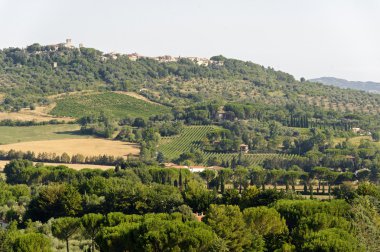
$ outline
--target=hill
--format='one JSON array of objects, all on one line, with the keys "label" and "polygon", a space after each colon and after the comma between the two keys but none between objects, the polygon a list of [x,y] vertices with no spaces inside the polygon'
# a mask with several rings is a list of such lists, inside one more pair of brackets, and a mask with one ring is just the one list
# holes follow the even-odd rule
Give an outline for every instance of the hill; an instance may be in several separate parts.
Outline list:
[{"label": "hill", "polygon": [[357,111],[361,113],[376,114],[380,113],[380,96],[360,91],[342,89],[317,83],[297,81],[292,75],[250,62],[246,62],[221,56],[214,56],[204,63],[190,58],[181,58],[163,57],[159,58],[139,57],[128,55],[112,55],[90,48],[71,48],[48,46],[34,44],[24,49],[16,48],[8,48],[0,51],[0,92],[3,96],[0,110],[15,110],[35,104],[48,104],[47,96],[69,92],[85,90],[112,91],[128,91],[137,92],[155,102],[172,106],[187,106],[198,102],[216,100],[227,102],[237,102],[269,105],[273,107],[291,107],[299,112],[318,108],[324,110],[332,110],[345,113]]},{"label": "hill", "polygon": [[331,77],[322,77],[320,78],[313,79],[309,80],[312,82],[316,82],[321,83],[326,85],[330,85],[342,88],[346,88],[365,91],[373,93],[380,93],[380,83],[373,82],[367,81],[368,82],[354,81],[348,81],[348,80]]}]

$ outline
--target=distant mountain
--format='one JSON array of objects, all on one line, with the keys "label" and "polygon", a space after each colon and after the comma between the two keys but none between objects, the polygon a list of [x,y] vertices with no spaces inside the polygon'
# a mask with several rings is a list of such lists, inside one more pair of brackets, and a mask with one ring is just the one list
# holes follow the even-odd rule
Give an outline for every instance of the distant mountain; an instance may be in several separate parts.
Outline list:
[{"label": "distant mountain", "polygon": [[342,88],[348,88],[352,89],[361,90],[373,93],[380,93],[380,83],[372,82],[348,81],[348,80],[331,77],[323,77],[321,78],[311,79],[308,81],[321,83],[326,85],[330,85]]}]

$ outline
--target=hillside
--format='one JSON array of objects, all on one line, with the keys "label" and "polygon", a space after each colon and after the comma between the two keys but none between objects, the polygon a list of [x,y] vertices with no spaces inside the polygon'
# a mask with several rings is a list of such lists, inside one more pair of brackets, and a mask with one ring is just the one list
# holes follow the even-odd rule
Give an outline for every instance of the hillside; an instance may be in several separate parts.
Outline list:
[{"label": "hillside", "polygon": [[320,77],[322,78],[318,78],[309,80],[308,81],[321,83],[325,85],[330,85],[335,86],[341,88],[346,88],[365,91],[373,93],[380,93],[380,83],[373,82],[367,81],[368,82],[354,81],[348,81],[348,80],[331,77]]},{"label": "hillside", "polygon": [[98,116],[103,113],[104,114],[115,118],[134,117],[140,117],[146,119],[153,115],[162,114],[170,112],[170,108],[160,105],[138,99],[125,94],[107,92],[103,93],[97,93],[77,94],[67,95],[57,99],[56,101],[56,105],[50,113],[56,116],[66,116],[78,118],[91,115]]},{"label": "hillside", "polygon": [[343,112],[356,112],[374,114],[380,113],[380,96],[359,91],[342,89],[317,83],[296,81],[292,75],[253,63],[218,56],[212,57],[206,64],[201,64],[191,58],[168,59],[144,57],[133,58],[129,55],[112,55],[90,48],[71,48],[47,46],[33,44],[25,49],[13,48],[4,49],[0,51],[0,92],[4,96],[0,108],[4,110],[16,110],[34,104],[43,104],[48,102],[47,96],[63,93],[84,90],[113,91],[117,90],[138,92],[153,101],[171,106],[186,105],[207,100],[214,100],[268,104],[272,106],[291,106],[303,111],[317,107],[323,110],[333,110]]}]

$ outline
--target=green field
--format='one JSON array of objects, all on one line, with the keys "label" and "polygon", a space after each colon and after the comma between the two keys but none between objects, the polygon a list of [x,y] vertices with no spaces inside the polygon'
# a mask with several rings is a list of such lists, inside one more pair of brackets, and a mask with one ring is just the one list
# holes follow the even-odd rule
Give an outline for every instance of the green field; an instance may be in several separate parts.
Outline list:
[{"label": "green field", "polygon": [[[380,146],[380,142],[374,142],[370,136],[356,136],[348,139],[348,143],[352,144],[353,146],[358,147],[360,144],[362,140],[367,140],[375,144],[376,145]],[[347,139],[345,138],[334,138],[333,142],[335,143],[333,144],[338,144],[343,142]]]},{"label": "green field", "polygon": [[[171,137],[162,138],[161,142],[158,148],[158,150],[162,152],[164,156],[170,159],[175,159],[179,157],[183,152],[188,152],[192,148],[196,149],[200,147],[200,141],[206,137],[207,133],[212,131],[216,126],[189,126],[185,127],[181,134],[177,136]],[[294,155],[277,154],[269,153],[264,153],[262,154],[244,154],[244,159],[247,159],[251,165],[257,165],[262,164],[265,160],[280,156],[292,159]],[[234,157],[237,159],[239,155],[238,153],[226,153],[204,152],[204,161],[203,165],[206,165],[207,160],[212,157],[216,157],[218,160],[222,160],[226,161],[231,162]]]},{"label": "green field", "polygon": [[153,115],[161,114],[170,112],[170,108],[165,106],[151,103],[142,100],[123,94],[108,92],[106,93],[71,95],[66,96],[57,100],[57,104],[50,113],[56,116],[68,116],[78,118],[89,115],[98,115],[102,112],[109,116],[117,118],[130,117],[135,117],[148,118]]},{"label": "green field", "polygon": [[89,138],[89,136],[79,135],[77,131],[81,128],[77,125],[69,124],[64,124],[60,125],[47,125],[39,126],[17,127],[8,127],[4,126],[0,127],[0,144],[5,144],[21,142],[41,140],[50,140],[70,138]]}]

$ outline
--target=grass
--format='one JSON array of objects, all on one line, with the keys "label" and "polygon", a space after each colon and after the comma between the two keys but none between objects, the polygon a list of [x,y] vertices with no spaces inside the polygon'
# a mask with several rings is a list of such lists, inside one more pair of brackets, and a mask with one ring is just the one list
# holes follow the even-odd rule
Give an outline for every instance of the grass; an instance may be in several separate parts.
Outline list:
[{"label": "grass", "polygon": [[306,128],[294,127],[287,127],[294,131],[298,131],[301,135],[309,135],[310,133],[310,128]]},{"label": "grass", "polygon": [[56,105],[50,113],[56,116],[68,116],[78,118],[90,115],[98,115],[103,112],[107,115],[115,118],[134,117],[148,118],[151,116],[170,112],[170,108],[162,105],[155,104],[123,94],[111,92],[107,92],[103,93],[88,94],[76,95],[70,95],[57,99]]},{"label": "grass", "polygon": [[[364,140],[368,140],[372,142],[372,140],[373,139],[369,136],[358,136],[350,138],[349,138],[348,142],[354,146],[359,146],[361,141]],[[334,142],[335,145],[343,142],[346,141],[346,138],[334,138],[333,142]],[[380,146],[380,142],[374,142],[372,143],[376,143],[375,144]]]},{"label": "grass", "polygon": [[40,126],[18,127],[12,127],[4,126],[0,127],[0,144],[8,144],[12,143],[32,141],[45,140],[51,140],[73,138],[89,138],[89,136],[79,135],[77,131],[81,128],[77,125],[71,124],[63,124],[61,125],[46,125]]}]

